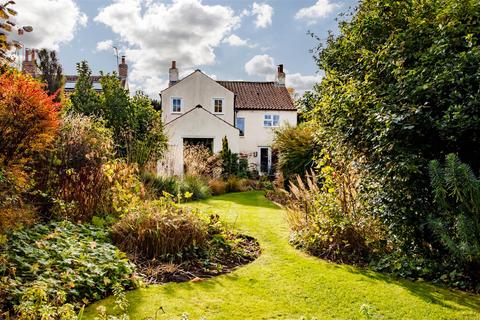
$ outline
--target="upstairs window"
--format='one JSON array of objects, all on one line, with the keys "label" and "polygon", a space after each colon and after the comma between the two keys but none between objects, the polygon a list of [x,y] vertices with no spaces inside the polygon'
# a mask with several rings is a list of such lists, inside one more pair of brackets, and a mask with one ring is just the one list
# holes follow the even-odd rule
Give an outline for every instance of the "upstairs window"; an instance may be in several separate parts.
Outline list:
[{"label": "upstairs window", "polygon": [[172,113],[181,113],[182,98],[172,98]]},{"label": "upstairs window", "polygon": [[240,132],[240,136],[244,136],[245,134],[245,118],[236,118],[236,127],[238,128]]},{"label": "upstairs window", "polygon": [[214,106],[214,113],[223,113],[223,99],[219,99],[215,98],[214,100],[213,98]]},{"label": "upstairs window", "polygon": [[280,119],[279,115],[265,114],[264,117],[264,127],[278,127],[280,123]]}]

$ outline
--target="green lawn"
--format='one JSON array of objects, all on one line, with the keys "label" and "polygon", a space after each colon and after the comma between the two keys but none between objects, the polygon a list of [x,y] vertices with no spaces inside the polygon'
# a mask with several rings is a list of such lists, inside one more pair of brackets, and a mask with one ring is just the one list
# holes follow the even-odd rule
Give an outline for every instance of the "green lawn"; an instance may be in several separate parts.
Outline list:
[{"label": "green lawn", "polygon": [[[387,276],[357,268],[330,263],[307,255],[292,248],[288,243],[288,228],[283,211],[263,197],[260,191],[222,195],[203,202],[190,204],[205,210],[218,213],[235,228],[258,239],[262,248],[262,254],[257,260],[229,274],[199,282],[173,283],[153,286],[129,292],[127,296],[130,302],[129,313],[131,319],[154,318],[156,310],[161,306],[167,312],[156,319],[179,319],[182,313],[188,313],[191,319],[238,319],[324,319],[480,319],[480,297],[457,291],[444,289],[425,283],[396,280]],[[87,319],[93,318],[98,302],[86,310]],[[105,299],[101,304],[111,307],[112,299]]]}]

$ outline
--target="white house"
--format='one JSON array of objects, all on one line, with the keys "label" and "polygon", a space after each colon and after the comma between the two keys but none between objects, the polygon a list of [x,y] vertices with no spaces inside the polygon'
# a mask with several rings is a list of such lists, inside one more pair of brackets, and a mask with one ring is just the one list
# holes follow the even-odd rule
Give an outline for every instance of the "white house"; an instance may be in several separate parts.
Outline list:
[{"label": "white house", "polygon": [[295,126],[297,122],[297,112],[290,95],[285,86],[285,75],[282,64],[278,67],[277,78],[276,82],[221,81],[217,81],[198,70],[179,80],[175,60],[172,65],[169,71],[169,87],[161,91],[162,107],[162,117],[166,133],[169,139],[169,149],[164,159],[159,162],[158,171],[160,175],[182,175],[184,166],[183,148],[186,143],[202,143],[211,148],[215,154],[222,149],[222,140],[226,135],[231,151],[248,159],[249,164],[256,167],[259,172],[268,174],[272,165],[272,154],[271,147],[273,140],[273,129],[287,123]]}]

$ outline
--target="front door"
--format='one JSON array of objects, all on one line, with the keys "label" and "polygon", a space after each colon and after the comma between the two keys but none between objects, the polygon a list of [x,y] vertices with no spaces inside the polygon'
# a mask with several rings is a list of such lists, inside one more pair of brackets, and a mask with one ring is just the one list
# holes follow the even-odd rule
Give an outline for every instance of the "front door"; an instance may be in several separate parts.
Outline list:
[{"label": "front door", "polygon": [[266,174],[268,174],[269,168],[269,148],[260,148],[260,172]]}]

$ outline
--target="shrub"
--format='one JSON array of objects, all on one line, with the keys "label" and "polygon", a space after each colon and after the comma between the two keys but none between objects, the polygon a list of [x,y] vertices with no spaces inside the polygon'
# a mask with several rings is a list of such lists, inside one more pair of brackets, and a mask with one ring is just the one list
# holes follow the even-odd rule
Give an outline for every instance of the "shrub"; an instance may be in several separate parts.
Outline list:
[{"label": "shrub", "polygon": [[0,134],[2,138],[0,141],[0,165],[10,168],[17,168],[21,171],[32,160],[36,153],[44,151],[55,138],[58,126],[58,109],[61,106],[53,101],[54,97],[47,94],[43,89],[43,85],[32,78],[28,76],[14,72],[9,72],[0,76]]},{"label": "shrub", "polygon": [[226,181],[226,188],[227,192],[242,192],[247,190],[247,188],[246,184],[247,184],[246,180],[238,178],[234,176],[230,176]]},{"label": "shrub", "polygon": [[191,200],[205,199],[211,196],[211,192],[209,187],[205,181],[201,177],[195,176],[185,176],[183,179],[179,180],[178,189],[177,195],[183,195],[188,192],[192,194]]},{"label": "shrub", "polygon": [[34,211],[32,207],[25,203],[25,196],[34,186],[32,175],[36,161],[41,154],[50,146],[56,135],[58,126],[58,110],[61,106],[53,101],[54,97],[47,94],[43,89],[43,85],[28,76],[12,71],[0,75],[0,220],[0,231],[32,221],[34,216]]},{"label": "shrub", "polygon": [[431,161],[430,166],[431,181],[435,202],[439,210],[431,215],[429,221],[429,225],[442,244],[455,259],[465,265],[469,272],[473,272],[476,279],[480,278],[480,274],[477,269],[480,265],[480,240],[478,236],[480,233],[480,180],[477,179],[469,166],[460,162],[459,158],[454,154],[448,154],[445,160],[445,166],[441,167],[439,161]]},{"label": "shrub", "polygon": [[2,246],[0,272],[4,276],[0,277],[0,308],[3,312],[12,311],[23,319],[41,319],[40,314],[48,313],[52,319],[60,318],[64,312],[71,313],[73,309],[105,297],[111,294],[114,286],[119,285],[126,288],[136,287],[137,283],[134,272],[134,266],[126,259],[125,254],[109,243],[108,234],[103,230],[87,225],[76,225],[66,221],[51,223],[47,225],[38,224],[31,228],[13,232],[8,237],[8,241]]},{"label": "shrub", "polygon": [[208,182],[208,185],[213,195],[219,195],[223,194],[227,192],[227,186],[226,182],[221,179],[213,179]]},{"label": "shrub", "polygon": [[163,191],[176,196],[178,191],[178,178],[171,176],[159,176],[153,173],[145,172],[141,172],[140,178],[143,183],[148,190],[156,197],[163,197]]},{"label": "shrub", "polygon": [[350,263],[366,263],[372,254],[378,253],[385,236],[381,223],[358,208],[357,204],[349,203],[350,200],[354,202],[358,199],[346,199],[344,194],[352,192],[345,189],[346,185],[340,182],[346,178],[335,175],[327,177],[328,171],[324,171],[321,187],[317,177],[313,173],[303,179],[298,175],[295,182],[290,182],[291,195],[287,204],[288,219],[292,230],[291,242],[296,246],[305,250],[314,255],[335,261]]},{"label": "shrub", "polygon": [[202,145],[198,144],[187,144],[184,148],[185,175],[194,176],[199,176],[211,178],[216,179],[220,178],[222,173],[222,162],[221,158],[217,155],[213,155],[211,151],[206,147]]},{"label": "shrub", "polygon": [[146,202],[136,208],[126,215],[112,227],[112,235],[114,240],[120,248],[138,258],[149,259],[159,259],[163,261],[180,261],[194,255],[196,249],[204,244],[207,238],[207,224],[194,212],[182,207],[178,206],[167,198],[164,198],[159,200],[150,202]]},{"label": "shrub", "polygon": [[74,114],[67,114],[61,120],[59,134],[43,168],[36,177],[40,188],[49,196],[43,204],[43,212],[51,211],[64,217],[79,220],[85,221],[104,207],[107,200],[107,191],[111,185],[105,176],[103,165],[112,159],[114,151],[112,136],[110,130],[106,129],[101,122],[92,117]]},{"label": "shrub", "polygon": [[310,170],[313,166],[315,153],[319,148],[318,144],[314,138],[314,129],[312,125],[307,123],[303,123],[296,127],[288,125],[279,129],[274,131],[274,137],[273,150],[278,153],[278,161],[277,168],[287,183],[292,176],[297,175],[303,176],[306,171]]}]

